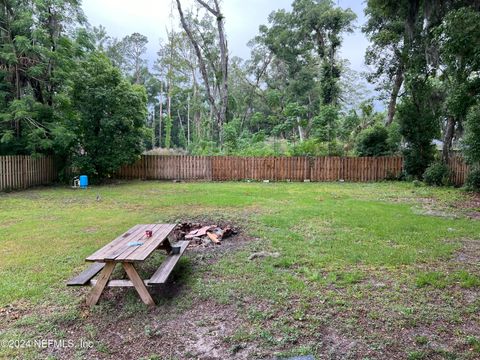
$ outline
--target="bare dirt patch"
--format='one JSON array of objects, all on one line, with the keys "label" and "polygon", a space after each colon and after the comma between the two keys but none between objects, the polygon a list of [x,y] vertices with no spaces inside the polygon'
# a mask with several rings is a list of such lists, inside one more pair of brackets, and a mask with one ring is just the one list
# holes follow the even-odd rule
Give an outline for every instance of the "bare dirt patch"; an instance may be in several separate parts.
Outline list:
[{"label": "bare dirt patch", "polygon": [[20,301],[13,303],[0,308],[0,324],[4,323],[5,324],[11,323],[15,321],[25,315],[29,313],[31,305],[27,302]]},{"label": "bare dirt patch", "polygon": [[[242,321],[234,307],[230,306],[216,306],[213,312],[210,303],[199,304],[181,313],[168,306],[155,309],[145,314],[136,314],[126,319],[122,319],[113,323],[112,314],[98,314],[89,318],[86,326],[79,327],[76,323],[63,329],[73,338],[89,338],[93,334],[88,334],[88,329],[94,326],[96,346],[83,353],[85,358],[114,359],[136,359],[155,355],[162,359],[175,358],[182,359],[186,358],[203,359],[225,359],[232,358],[232,353],[228,343],[223,340],[232,335]],[[74,349],[62,349],[53,354],[61,359],[72,359],[75,355]],[[240,349],[234,356],[239,359],[247,359],[251,349]]]},{"label": "bare dirt patch", "polygon": [[410,203],[416,204],[412,209],[416,214],[430,216],[454,219],[462,217],[466,217],[472,219],[480,220],[480,194],[474,193],[469,193],[464,195],[462,200],[458,200],[454,202],[443,202],[431,197],[415,197],[407,198],[401,197],[388,199],[389,202]]},{"label": "bare dirt patch", "polygon": [[479,220],[480,218],[480,193],[469,193],[465,200],[459,201],[454,204],[454,207],[460,210],[465,213],[468,218]]},{"label": "bare dirt patch", "polygon": [[473,265],[476,264],[480,264],[480,240],[462,239],[461,242],[462,246],[456,253],[454,259],[457,262],[465,263]]},{"label": "bare dirt patch", "polygon": [[449,219],[455,219],[460,218],[460,215],[450,210],[439,209],[433,208],[424,207],[422,208],[413,208],[413,211],[415,214],[428,216],[439,217]]}]

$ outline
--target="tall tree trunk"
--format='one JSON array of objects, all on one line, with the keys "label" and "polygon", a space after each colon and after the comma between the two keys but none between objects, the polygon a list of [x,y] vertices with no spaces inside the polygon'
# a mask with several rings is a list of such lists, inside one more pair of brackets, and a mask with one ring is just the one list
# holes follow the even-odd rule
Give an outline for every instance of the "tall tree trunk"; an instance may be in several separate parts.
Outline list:
[{"label": "tall tree trunk", "polygon": [[[226,38],[225,34],[224,23],[224,18],[223,14],[221,14],[219,5],[217,0],[213,0],[216,8],[214,13],[212,13],[217,19],[217,25],[219,37],[220,51],[221,59],[221,63],[222,83],[220,87],[221,107],[219,116],[220,124],[219,123],[220,131],[220,143],[223,143],[222,135],[222,131],[223,125],[226,121],[228,106],[228,47]],[[200,0],[196,0],[202,3],[204,2]]]},{"label": "tall tree trunk", "polygon": [[200,123],[201,115],[197,105],[197,98],[198,86],[195,74],[195,69],[192,69],[192,74],[193,90],[193,94],[194,114],[195,134],[196,138],[198,138],[200,133]]},{"label": "tall tree trunk", "polygon": [[178,107],[177,110],[177,114],[179,121],[180,126],[184,135],[185,135],[185,128],[183,124],[182,118]]},{"label": "tall tree trunk", "polygon": [[169,84],[167,84],[167,116],[170,120],[171,122],[171,89],[171,85]]},{"label": "tall tree trunk", "polygon": [[152,130],[152,149],[155,148],[156,140],[155,128],[156,116],[155,105],[153,108],[153,114],[151,126]]},{"label": "tall tree trunk", "polygon": [[388,107],[388,111],[386,125],[390,125],[393,121],[396,110],[396,104],[399,92],[403,83],[404,77],[403,72],[404,74],[403,64],[401,63],[398,67],[395,76],[392,90]]},{"label": "tall tree trunk", "polygon": [[162,146],[161,138],[162,134],[162,128],[163,108],[163,82],[161,82],[160,84],[160,88],[159,111],[159,121],[158,140],[159,148],[163,147]]},{"label": "tall tree trunk", "polygon": [[300,142],[303,142],[304,141],[304,137],[305,137],[303,129],[301,125],[300,124],[300,117],[297,117],[297,124],[299,136]]},{"label": "tall tree trunk", "polygon": [[171,82],[172,70],[172,66],[171,62],[170,62],[168,70],[167,81],[167,115],[171,120],[171,90],[172,86]]},{"label": "tall tree trunk", "polygon": [[187,146],[191,145],[190,144],[190,94],[188,94],[187,101]]},{"label": "tall tree trunk", "polygon": [[171,102],[172,94],[171,73],[171,67],[172,65],[170,63],[167,78],[167,118],[166,125],[165,142],[165,146],[168,150],[171,146],[172,140],[171,135],[172,133],[173,121],[171,113]]},{"label": "tall tree trunk", "polygon": [[135,84],[140,84],[140,73],[138,67],[136,67],[135,74]]},{"label": "tall tree trunk", "polygon": [[447,124],[446,126],[443,144],[442,155],[442,159],[445,164],[448,164],[450,159],[450,154],[452,146],[453,138],[454,137],[456,121],[454,117],[450,116],[449,116],[447,120]]},{"label": "tall tree trunk", "polygon": [[181,5],[180,0],[176,0],[177,6],[178,11],[180,16],[182,26],[194,48],[199,64],[200,71],[205,84],[205,88],[207,93],[207,97],[210,104],[215,110],[217,113],[215,100],[211,92],[211,87],[205,62],[200,46],[194,37],[192,32],[185,18]]},{"label": "tall tree trunk", "polygon": [[219,104],[217,105],[213,91],[215,88],[215,84],[211,85],[209,80],[206,63],[200,46],[194,36],[192,31],[185,18],[181,5],[180,0],[176,0],[178,10],[182,26],[191,42],[198,60],[201,74],[204,81],[208,100],[214,113],[219,131],[219,139],[221,144],[223,142],[222,135],[222,131],[223,125],[226,121],[228,106],[228,48],[224,26],[224,17],[220,10],[218,0],[213,0],[214,8],[202,0],[195,0],[200,4],[217,19],[217,28],[219,39],[221,70],[222,79],[220,84],[218,84],[219,94]]}]

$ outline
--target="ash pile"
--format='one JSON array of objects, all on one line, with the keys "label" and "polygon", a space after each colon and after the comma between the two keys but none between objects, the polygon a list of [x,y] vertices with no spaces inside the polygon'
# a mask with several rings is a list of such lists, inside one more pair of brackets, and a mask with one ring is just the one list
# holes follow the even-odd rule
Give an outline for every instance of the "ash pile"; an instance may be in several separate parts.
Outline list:
[{"label": "ash pile", "polygon": [[183,223],[178,225],[174,232],[175,240],[189,240],[190,242],[189,247],[207,247],[221,245],[224,240],[237,234],[237,230],[229,226],[205,225],[197,223]]}]

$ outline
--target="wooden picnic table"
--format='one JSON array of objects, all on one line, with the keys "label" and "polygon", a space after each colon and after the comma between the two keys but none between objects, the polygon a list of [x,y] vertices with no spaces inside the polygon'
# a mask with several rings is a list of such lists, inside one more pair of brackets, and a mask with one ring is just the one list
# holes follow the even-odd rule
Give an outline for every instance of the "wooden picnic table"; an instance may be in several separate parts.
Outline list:
[{"label": "wooden picnic table", "polygon": [[[178,254],[173,254],[171,244],[168,237],[175,228],[177,224],[140,224],[133,227],[85,259],[89,262],[94,262],[91,266],[67,283],[68,286],[76,286],[89,285],[93,286],[87,298],[87,304],[91,306],[97,303],[106,286],[113,287],[134,287],[145,304],[154,306],[154,302],[146,287],[164,284],[171,272],[188,245],[190,241],[181,241],[175,244],[181,248]],[[135,264],[142,263],[157,249],[164,249],[168,256],[149,280],[142,280],[136,269]],[[117,263],[121,264],[130,280],[110,280],[111,275]],[[147,238],[146,231],[152,230],[152,236]],[[99,273],[98,280],[91,279]]]}]

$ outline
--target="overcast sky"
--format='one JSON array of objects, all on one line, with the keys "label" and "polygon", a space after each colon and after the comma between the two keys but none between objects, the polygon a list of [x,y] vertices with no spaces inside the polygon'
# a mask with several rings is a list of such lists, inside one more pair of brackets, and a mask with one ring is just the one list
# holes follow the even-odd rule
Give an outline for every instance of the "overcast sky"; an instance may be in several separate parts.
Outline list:
[{"label": "overcast sky", "polygon": [[[147,54],[150,64],[155,58],[160,38],[165,39],[165,27],[178,26],[178,20],[176,9],[169,0],[83,0],[83,8],[92,26],[104,25],[109,35],[121,38],[134,32],[138,32],[148,37],[149,41]],[[289,9],[293,0],[223,0],[222,8],[226,19],[225,24],[231,55],[247,59],[250,53],[247,42],[257,34],[259,25],[267,23],[267,17],[272,11],[282,8]],[[350,7],[357,15],[357,31],[353,34],[345,36],[342,51],[342,57],[349,60],[353,69],[360,71],[366,70],[364,66],[364,55],[368,42],[359,29],[365,20],[363,12],[364,5],[362,0],[334,0],[338,5],[344,8]],[[193,0],[182,0],[183,7],[187,9]],[[175,17],[171,17],[172,11]]]}]

